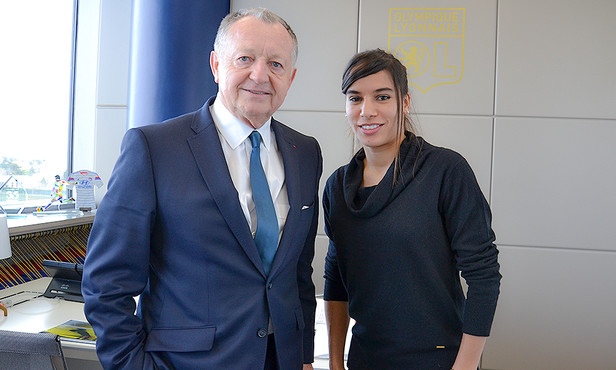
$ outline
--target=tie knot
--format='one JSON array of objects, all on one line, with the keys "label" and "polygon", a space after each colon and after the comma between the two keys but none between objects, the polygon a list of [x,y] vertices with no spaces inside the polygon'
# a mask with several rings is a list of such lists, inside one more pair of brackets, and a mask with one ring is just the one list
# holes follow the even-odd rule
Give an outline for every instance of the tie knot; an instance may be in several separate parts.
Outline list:
[{"label": "tie knot", "polygon": [[261,140],[261,136],[258,131],[253,131],[250,135],[251,142],[252,144],[252,148],[259,148],[260,146]]}]

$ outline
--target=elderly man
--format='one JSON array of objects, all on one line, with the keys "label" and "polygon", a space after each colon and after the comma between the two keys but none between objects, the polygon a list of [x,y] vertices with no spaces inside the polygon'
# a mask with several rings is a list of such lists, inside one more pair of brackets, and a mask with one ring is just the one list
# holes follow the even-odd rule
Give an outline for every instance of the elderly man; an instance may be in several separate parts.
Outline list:
[{"label": "elderly man", "polygon": [[[220,90],[200,110],[154,125],[129,130],[124,138],[121,152],[110,181],[109,190],[99,207],[90,237],[83,279],[86,316],[96,332],[98,357],[105,368],[288,369],[312,368],[315,302],[311,268],[318,216],[318,184],[322,169],[321,152],[316,139],[298,133],[271,117],[282,104],[296,73],[297,40],[292,30],[282,18],[264,9],[252,9],[231,13],[221,22],[210,61],[212,72]],[[134,296],[139,296],[139,303],[135,312]]]}]

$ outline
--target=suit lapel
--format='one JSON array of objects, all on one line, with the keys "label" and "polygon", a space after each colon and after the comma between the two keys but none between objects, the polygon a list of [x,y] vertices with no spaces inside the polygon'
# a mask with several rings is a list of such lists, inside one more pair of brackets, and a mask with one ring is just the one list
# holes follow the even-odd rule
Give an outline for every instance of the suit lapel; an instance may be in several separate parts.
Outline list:
[{"label": "suit lapel", "polygon": [[213,97],[204,106],[197,116],[192,126],[196,134],[187,140],[200,171],[224,219],[249,258],[258,270],[265,276],[263,266],[249,228],[239,202],[238,196],[229,173],[217,130],[209,112],[209,106],[213,101]]},{"label": "suit lapel", "polygon": [[280,123],[272,119],[272,127],[275,135],[278,148],[282,156],[285,176],[285,181],[290,208],[287,217],[282,235],[272,266],[271,273],[275,273],[277,269],[281,266],[292,245],[294,231],[299,228],[299,218],[301,205],[300,202],[301,197],[300,195],[301,187],[298,169],[300,168],[300,161],[297,154],[296,145],[289,136],[285,136]]}]

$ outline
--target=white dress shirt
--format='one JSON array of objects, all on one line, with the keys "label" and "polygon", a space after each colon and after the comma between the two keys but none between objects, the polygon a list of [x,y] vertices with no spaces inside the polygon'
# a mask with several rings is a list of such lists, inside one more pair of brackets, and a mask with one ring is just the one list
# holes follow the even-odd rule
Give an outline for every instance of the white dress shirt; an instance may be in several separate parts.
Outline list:
[{"label": "white dress shirt", "polygon": [[[234,185],[238,193],[240,204],[254,238],[257,226],[257,216],[251,190],[249,165],[252,146],[249,136],[254,129],[231,114],[223,104],[221,99],[217,96],[210,110],[219,135],[226,162]],[[282,157],[278,150],[270,118],[258,131],[262,138],[260,149],[260,155],[263,168],[267,178],[279,225],[279,241],[282,234],[290,206],[288,201]]]}]

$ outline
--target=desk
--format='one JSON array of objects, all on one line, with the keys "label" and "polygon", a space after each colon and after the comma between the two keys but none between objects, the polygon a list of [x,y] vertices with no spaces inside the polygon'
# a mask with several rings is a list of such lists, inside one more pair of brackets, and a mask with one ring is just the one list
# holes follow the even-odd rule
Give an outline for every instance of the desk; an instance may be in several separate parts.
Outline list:
[{"label": "desk", "polygon": [[[83,303],[67,301],[60,299],[51,299],[42,296],[8,308],[8,317],[0,316],[0,329],[25,332],[41,332],[70,320],[86,321],[83,309]],[[75,342],[61,339],[62,346],[69,368],[82,369],[101,369],[96,353],[95,344]],[[315,370],[328,369],[327,348],[327,336],[325,324],[322,299],[317,298],[317,316],[315,344],[315,361],[313,365]],[[0,290],[0,301],[10,303],[7,301],[15,298],[14,302],[22,300],[19,296],[30,297],[43,294],[51,280],[49,276]],[[350,331],[347,338],[347,350],[350,337]],[[13,294],[25,292],[17,297]],[[79,364],[72,367],[71,364]]]},{"label": "desk", "polygon": [[[8,303],[8,316],[3,316],[0,312],[0,329],[25,332],[40,332],[61,324],[69,320],[75,320],[86,321],[83,309],[83,303],[67,301],[60,299],[51,299],[42,296],[10,307],[10,300],[15,303],[22,300],[20,297],[25,298],[43,294],[51,280],[50,276],[0,290],[0,301]],[[102,369],[98,360],[94,343],[80,343],[61,339],[62,348],[69,367],[83,369],[87,368]],[[72,367],[71,364],[79,364]],[[14,295],[22,292],[26,293]]]}]

